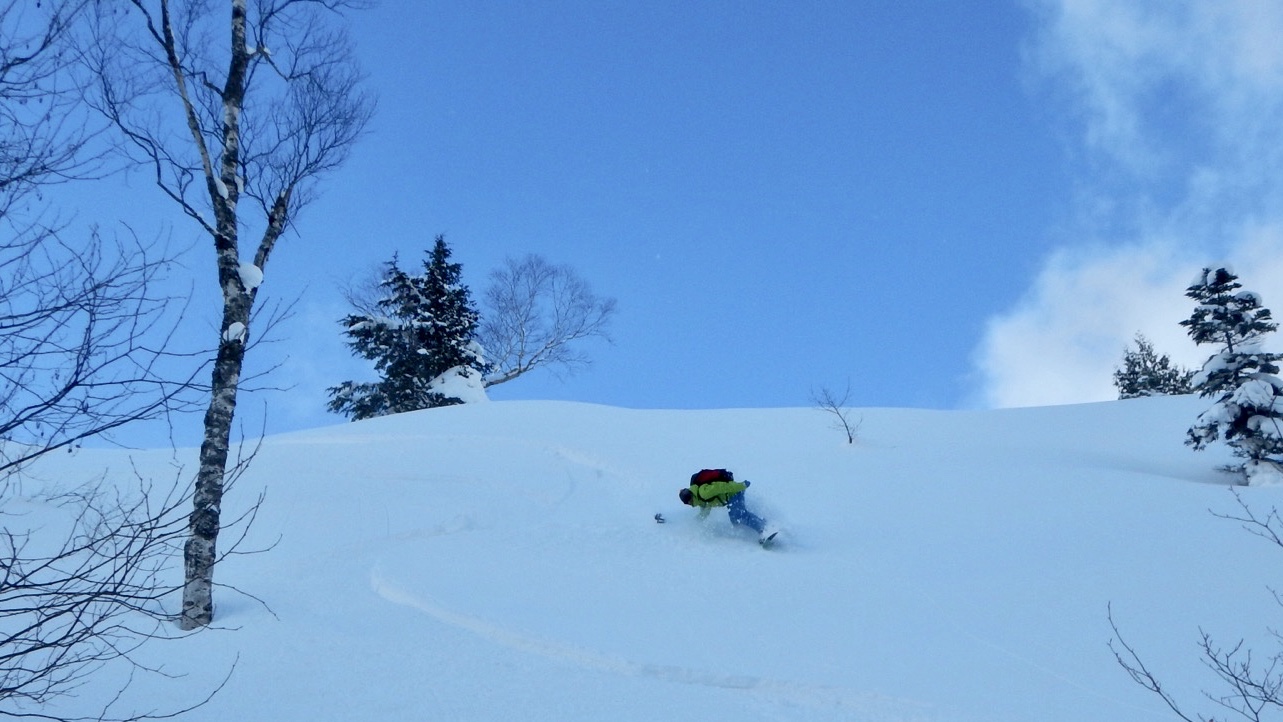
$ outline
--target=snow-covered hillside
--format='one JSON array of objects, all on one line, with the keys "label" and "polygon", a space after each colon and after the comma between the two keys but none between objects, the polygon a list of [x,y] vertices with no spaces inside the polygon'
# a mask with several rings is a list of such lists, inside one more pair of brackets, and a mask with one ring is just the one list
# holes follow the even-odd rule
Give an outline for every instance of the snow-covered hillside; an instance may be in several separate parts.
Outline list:
[{"label": "snow-covered hillside", "polygon": [[[139,676],[119,710],[180,708],[232,675],[215,699],[185,718],[193,720],[559,720],[1054,721],[1170,719],[1161,702],[1135,685],[1113,660],[1107,609],[1157,674],[1192,702],[1212,683],[1198,662],[1198,629],[1272,651],[1266,630],[1281,618],[1267,585],[1278,585],[1280,551],[1211,512],[1237,510],[1216,466],[1229,458],[1222,449],[1196,454],[1182,445],[1184,430],[1207,403],[1187,397],[985,412],[858,409],[859,440],[853,445],[816,409],[656,411],[549,402],[488,403],[426,411],[270,438],[228,498],[225,519],[267,492],[246,546],[272,549],[227,560],[217,571],[219,629],[146,647],[144,656],[178,678]],[[725,467],[753,482],[748,505],[786,528],[780,545],[765,551],[717,512],[703,524],[677,500],[677,490],[700,467]],[[122,471],[124,452],[83,450],[42,471],[76,476],[109,462]],[[172,477],[173,451],[129,455],[155,478]],[[1269,510],[1278,488],[1242,489],[1245,500]]]}]

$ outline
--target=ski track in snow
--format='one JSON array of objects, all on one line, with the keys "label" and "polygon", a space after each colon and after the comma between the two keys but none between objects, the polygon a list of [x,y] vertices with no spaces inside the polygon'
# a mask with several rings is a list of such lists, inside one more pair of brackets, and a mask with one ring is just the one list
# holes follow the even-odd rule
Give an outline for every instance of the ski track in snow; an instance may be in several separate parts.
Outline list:
[{"label": "ski track in snow", "polygon": [[675,683],[744,691],[755,695],[768,702],[795,707],[799,706],[843,712],[849,719],[867,722],[926,722],[935,718],[930,705],[867,692],[745,675],[732,675],[677,666],[642,663],[557,641],[506,629],[489,621],[444,608],[431,599],[408,591],[389,579],[376,567],[370,574],[372,590],[387,602],[414,609],[442,623],[466,630],[496,644],[549,659],[625,676],[657,679]]}]

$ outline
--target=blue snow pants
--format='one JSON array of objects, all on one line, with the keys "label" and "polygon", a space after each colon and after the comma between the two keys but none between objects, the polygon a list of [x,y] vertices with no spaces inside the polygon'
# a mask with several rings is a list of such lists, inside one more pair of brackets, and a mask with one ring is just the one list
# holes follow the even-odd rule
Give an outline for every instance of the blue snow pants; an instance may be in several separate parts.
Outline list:
[{"label": "blue snow pants", "polygon": [[744,499],[745,494],[741,492],[734,495],[727,501],[727,507],[729,518],[732,524],[739,525],[746,525],[761,534],[765,527],[765,521],[746,509]]}]

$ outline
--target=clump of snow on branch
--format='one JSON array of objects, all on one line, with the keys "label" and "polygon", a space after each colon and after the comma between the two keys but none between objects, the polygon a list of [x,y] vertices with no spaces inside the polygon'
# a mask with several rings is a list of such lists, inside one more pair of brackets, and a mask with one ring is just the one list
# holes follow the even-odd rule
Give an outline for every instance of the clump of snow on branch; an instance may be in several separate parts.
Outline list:
[{"label": "clump of snow on branch", "polygon": [[238,321],[231,323],[223,334],[222,338],[224,342],[233,343],[239,342],[242,343],[246,340],[247,329],[244,323]]},{"label": "clump of snow on branch", "polygon": [[429,390],[448,398],[454,398],[466,404],[484,402],[489,400],[480,374],[474,369],[464,366],[457,366],[449,370],[429,383]]},{"label": "clump of snow on branch", "polygon": [[238,269],[240,279],[244,288],[247,293],[252,293],[262,284],[264,276],[262,269],[251,263],[242,263]]}]

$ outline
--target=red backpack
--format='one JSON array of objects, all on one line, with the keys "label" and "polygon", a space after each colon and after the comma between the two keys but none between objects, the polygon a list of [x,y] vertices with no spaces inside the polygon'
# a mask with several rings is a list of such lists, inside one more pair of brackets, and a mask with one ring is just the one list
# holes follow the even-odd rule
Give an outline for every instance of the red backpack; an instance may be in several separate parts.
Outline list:
[{"label": "red backpack", "polygon": [[725,469],[704,469],[692,475],[690,484],[692,487],[709,483],[725,481],[734,481],[733,473]]}]

